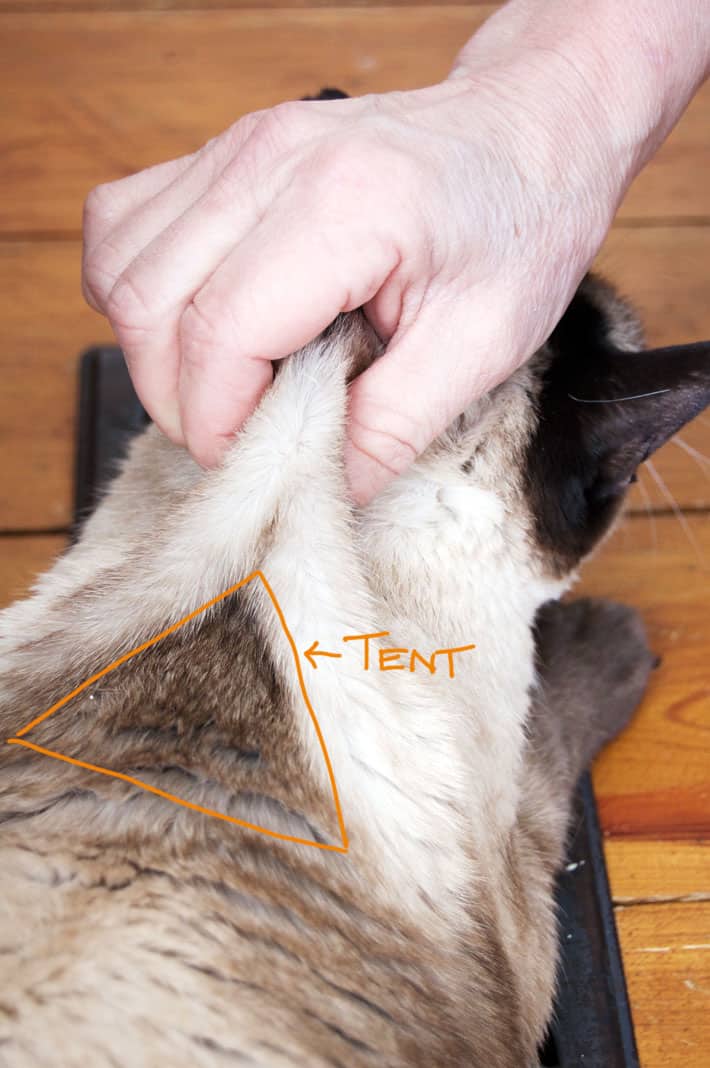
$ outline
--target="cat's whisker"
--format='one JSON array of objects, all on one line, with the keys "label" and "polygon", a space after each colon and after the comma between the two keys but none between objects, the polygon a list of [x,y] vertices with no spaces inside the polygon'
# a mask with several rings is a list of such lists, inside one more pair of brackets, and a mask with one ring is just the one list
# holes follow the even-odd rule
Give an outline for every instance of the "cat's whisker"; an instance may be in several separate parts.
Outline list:
[{"label": "cat's whisker", "polygon": [[655,516],[652,506],[650,495],[643,481],[641,471],[639,468],[637,484],[644,503],[645,509],[649,522],[651,528],[654,553],[657,553],[658,549],[657,528]]},{"label": "cat's whisker", "polygon": [[685,516],[672,495],[667,485],[651,460],[646,461],[648,469],[661,492],[670,505],[672,510],[685,533],[696,554],[698,561],[704,569],[708,566],[703,552],[693,533],[691,528]]},{"label": "cat's whisker", "polygon": [[676,435],[669,440],[678,446],[694,460],[706,477],[710,478],[710,458],[705,455],[682,439],[679,435]]},{"label": "cat's whisker", "polygon": [[578,403],[593,404],[620,403],[647,398],[667,393],[671,391],[670,387],[662,389],[636,394],[626,396],[607,398],[580,398],[568,392],[568,398]]}]

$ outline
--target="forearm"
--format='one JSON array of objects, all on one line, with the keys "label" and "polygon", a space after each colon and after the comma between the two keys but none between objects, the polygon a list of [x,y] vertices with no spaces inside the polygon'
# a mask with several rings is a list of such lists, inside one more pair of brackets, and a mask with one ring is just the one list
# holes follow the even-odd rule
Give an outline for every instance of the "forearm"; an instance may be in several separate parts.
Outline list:
[{"label": "forearm", "polygon": [[559,144],[588,155],[591,166],[603,162],[613,211],[632,180],[669,133],[710,70],[710,0],[572,0],[512,0],[486,22],[460,54],[451,77],[464,77],[476,83],[500,77],[534,109],[546,100],[542,120],[554,140],[553,153]]}]

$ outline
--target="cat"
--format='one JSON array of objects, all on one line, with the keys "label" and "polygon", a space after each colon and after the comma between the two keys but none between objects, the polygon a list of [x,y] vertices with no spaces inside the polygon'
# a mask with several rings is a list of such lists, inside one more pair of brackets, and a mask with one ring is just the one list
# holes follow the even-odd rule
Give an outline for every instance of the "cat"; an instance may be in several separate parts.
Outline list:
[{"label": "cat", "polygon": [[[216,471],[205,472],[152,426],[133,443],[121,472],[73,546],[38,583],[33,594],[0,614],[0,1053],[6,1068],[281,1066],[461,1066],[532,1067],[552,1011],[557,943],[553,896],[575,782],[601,745],[625,725],[642,696],[654,659],[635,611],[601,600],[560,601],[582,562],[612,528],[638,464],[710,402],[710,344],[645,351],[637,317],[606,283],[588,276],[547,343],[507,381],[473,403],[413,465],[364,509],[349,503],[342,459],[348,380],[381,355],[381,344],[360,311],[341,317],[319,338],[276,367],[275,380]],[[20,740],[113,772],[250,827],[191,809],[125,780],[44,755],[16,741],[20,728],[106,667],[194,612],[191,620],[95,680]],[[201,612],[201,606],[246,578],[246,584]],[[468,647],[449,659],[435,650]]]}]

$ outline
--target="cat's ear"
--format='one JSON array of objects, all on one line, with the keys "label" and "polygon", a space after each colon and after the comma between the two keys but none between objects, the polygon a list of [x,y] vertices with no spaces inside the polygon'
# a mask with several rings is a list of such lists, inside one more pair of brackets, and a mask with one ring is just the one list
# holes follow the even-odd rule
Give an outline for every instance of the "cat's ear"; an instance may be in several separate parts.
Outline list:
[{"label": "cat's ear", "polygon": [[560,570],[568,569],[593,548],[615,516],[639,465],[710,404],[710,341],[638,352],[622,351],[611,344],[606,330],[603,335],[586,334],[574,345],[559,347],[560,337],[551,339],[553,357],[544,373],[539,405],[539,424],[528,454],[527,475],[539,541],[552,553]]},{"label": "cat's ear", "polygon": [[305,101],[313,100],[318,101],[340,99],[347,99],[349,94],[339,89],[331,87],[323,87],[317,95],[310,95],[300,98]]},{"label": "cat's ear", "polygon": [[567,399],[578,409],[571,415],[578,422],[582,449],[597,460],[595,493],[602,497],[623,491],[633,478],[637,467],[710,404],[710,341],[633,353],[620,352],[600,358],[599,367],[586,375],[578,387],[582,395],[570,392]]}]

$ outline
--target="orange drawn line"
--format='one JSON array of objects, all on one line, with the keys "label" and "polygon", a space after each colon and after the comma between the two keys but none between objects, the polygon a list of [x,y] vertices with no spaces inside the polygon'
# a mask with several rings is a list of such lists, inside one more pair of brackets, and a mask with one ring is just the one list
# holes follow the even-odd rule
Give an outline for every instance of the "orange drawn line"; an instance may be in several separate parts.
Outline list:
[{"label": "orange drawn line", "polygon": [[[180,628],[213,605],[221,601],[252,580],[256,576],[263,578],[260,572],[254,572],[246,578],[210,600],[157,635],[136,647],[98,672],[87,679],[71,692],[17,732],[16,736],[21,737],[61,708],[77,695],[97,680],[109,673],[139,653],[156,644],[161,640]],[[273,594],[267,589],[273,602]]]},{"label": "orange drawn line", "polygon": [[328,773],[340,831],[343,851],[347,852],[349,843],[344,821],[336,782],[328,750],[317,718],[308,695],[296,645],[288,627],[281,607],[269,583],[261,571],[253,573],[259,576],[271,600],[292,651],[300,689],[318,738]]},{"label": "orange drawn line", "polygon": [[[330,851],[348,853],[349,843],[333,768],[321,728],[307,692],[297,647],[289,629],[282,609],[270,585],[261,571],[257,570],[207,602],[155,636],[130,651],[87,679],[68,694],[19,730],[7,743],[22,745],[39,753],[92,771],[123,780],[189,809],[266,834],[271,837]],[[301,693],[317,736],[329,778],[342,844],[338,845],[321,843],[279,833],[187,801],[127,775],[72,758],[23,740],[22,736],[52,715],[89,686],[143,651],[153,646],[200,614],[249,583],[258,577],[271,601],[292,652]]]},{"label": "orange drawn line", "polygon": [[323,844],[280,833],[248,822],[185,800],[131,776],[67,756],[19,738],[7,739],[7,744],[15,744],[23,746],[39,753],[97,773],[122,780],[177,804],[200,813],[254,830],[274,838],[343,853],[349,851],[346,845]]}]

